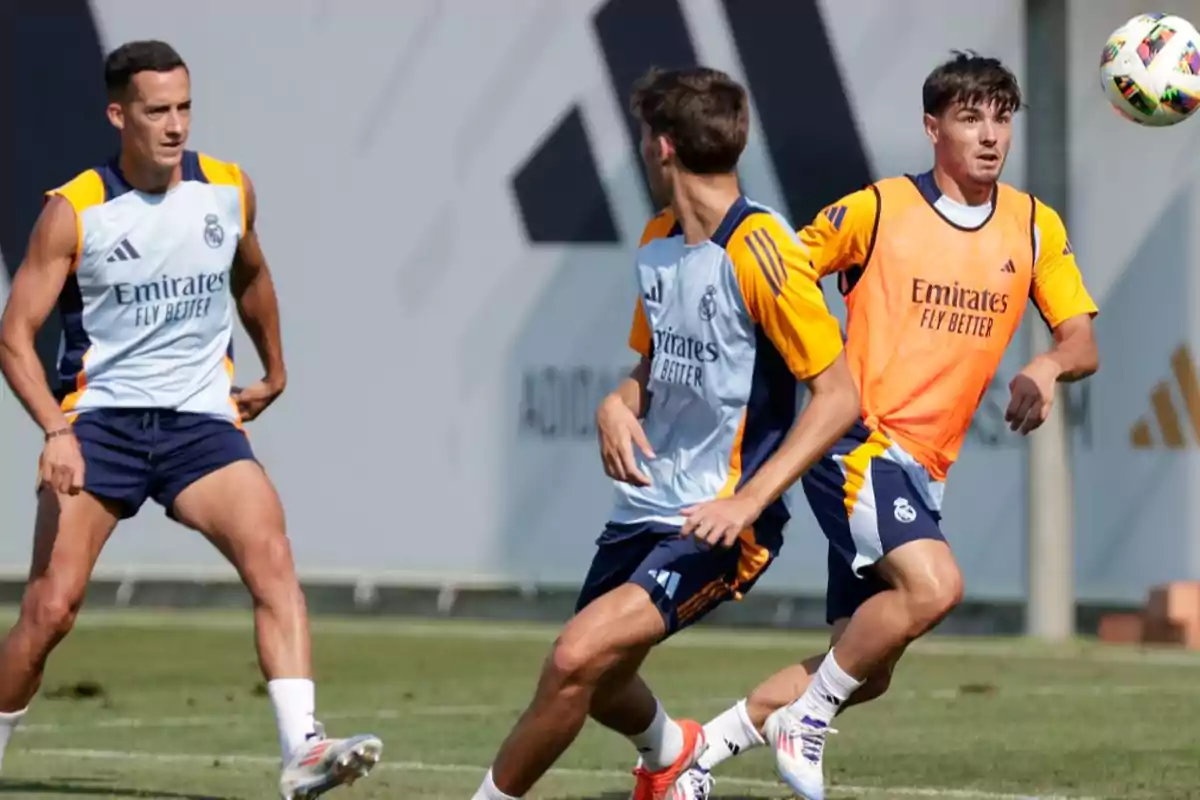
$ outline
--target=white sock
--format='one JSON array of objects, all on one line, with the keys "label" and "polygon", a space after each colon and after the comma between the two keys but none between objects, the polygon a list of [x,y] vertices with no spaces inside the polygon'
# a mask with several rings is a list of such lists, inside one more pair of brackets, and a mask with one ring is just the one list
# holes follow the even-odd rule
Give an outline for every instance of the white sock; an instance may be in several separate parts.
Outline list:
[{"label": "white sock", "polygon": [[835,658],[834,650],[831,649],[822,662],[803,696],[792,705],[793,708],[803,708],[805,712],[817,717],[823,722],[827,723],[832,720],[843,703],[864,682],[849,675],[839,666]]},{"label": "white sock", "polygon": [[679,725],[667,715],[662,705],[656,699],[656,711],[654,719],[646,730],[640,734],[628,737],[641,755],[644,766],[651,771],[657,771],[670,766],[683,754],[684,742],[684,735]]},{"label": "white sock", "polygon": [[483,783],[473,797],[472,800],[520,800],[519,798],[513,797],[502,792],[495,785],[492,771],[490,768],[486,775]]},{"label": "white sock", "polygon": [[26,712],[27,708],[13,712],[0,712],[0,768],[2,768],[4,754],[13,733]]},{"label": "white sock", "polygon": [[315,730],[315,686],[311,679],[288,678],[270,680],[266,685],[274,709],[284,764],[288,762],[293,754]]},{"label": "white sock", "polygon": [[756,729],[749,717],[746,708],[746,700],[744,699],[703,726],[707,748],[697,763],[704,770],[711,770],[724,761],[748,750],[764,745],[765,741]]}]

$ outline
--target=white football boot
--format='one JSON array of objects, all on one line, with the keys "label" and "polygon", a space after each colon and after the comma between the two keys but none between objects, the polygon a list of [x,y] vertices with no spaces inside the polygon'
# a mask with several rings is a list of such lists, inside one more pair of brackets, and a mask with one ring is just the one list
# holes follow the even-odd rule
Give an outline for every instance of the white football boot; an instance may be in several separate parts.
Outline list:
[{"label": "white football boot", "polygon": [[674,786],[674,800],[708,800],[716,782],[710,772],[699,767],[692,767],[680,776]]},{"label": "white football boot", "polygon": [[367,775],[381,758],[382,742],[378,737],[366,734],[343,739],[326,738],[323,726],[316,722],[315,731],[293,754],[281,773],[279,788],[281,800],[311,800],[341,785],[348,785]]},{"label": "white football boot", "polygon": [[765,740],[774,751],[778,773],[783,782],[804,800],[825,800],[822,758],[827,736],[837,732],[821,720],[798,709],[784,707],[773,713],[768,719],[764,727]]}]

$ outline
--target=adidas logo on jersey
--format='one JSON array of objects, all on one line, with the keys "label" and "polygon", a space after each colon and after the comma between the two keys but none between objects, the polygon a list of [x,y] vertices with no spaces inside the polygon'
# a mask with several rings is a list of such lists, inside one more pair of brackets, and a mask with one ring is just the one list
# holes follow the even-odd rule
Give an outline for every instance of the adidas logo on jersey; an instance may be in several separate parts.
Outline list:
[{"label": "adidas logo on jersey", "polygon": [[1005,263],[1000,270],[1005,273],[1014,274],[1016,273],[1016,269],[1014,263],[1010,257]]},{"label": "adidas logo on jersey", "polygon": [[661,303],[663,291],[661,277],[659,277],[654,285],[643,295],[646,302],[657,304]]},{"label": "adidas logo on jersey", "polygon": [[829,207],[824,210],[824,215],[832,225],[835,231],[840,231],[843,222],[847,212],[847,207],[844,205],[835,205]]},{"label": "adidas logo on jersey", "polygon": [[1178,347],[1169,359],[1174,385],[1165,380],[1158,382],[1150,392],[1151,414],[1137,419],[1130,429],[1130,444],[1136,449],[1150,449],[1156,446],[1152,422],[1157,424],[1159,445],[1171,449],[1185,449],[1188,445],[1188,437],[1173,391],[1177,391],[1192,434],[1196,441],[1200,441],[1200,376],[1187,344]]},{"label": "adidas logo on jersey", "polygon": [[122,239],[115,249],[109,255],[106,259],[106,263],[113,263],[123,261],[135,260],[140,258],[140,254],[134,247],[128,239]]}]

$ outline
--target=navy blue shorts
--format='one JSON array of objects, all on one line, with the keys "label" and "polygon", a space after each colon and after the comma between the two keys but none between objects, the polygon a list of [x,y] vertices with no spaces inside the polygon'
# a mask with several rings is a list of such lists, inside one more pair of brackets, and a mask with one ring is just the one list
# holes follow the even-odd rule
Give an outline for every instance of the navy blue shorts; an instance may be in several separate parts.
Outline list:
[{"label": "navy blue shorts", "polygon": [[826,608],[828,623],[849,617],[870,597],[888,588],[871,567],[883,556],[908,542],[927,539],[945,541],[940,525],[940,514],[930,508],[908,470],[885,454],[892,444],[883,435],[869,432],[860,424],[835,445],[802,479],[803,489],[816,519],[829,542]]},{"label": "navy blue shorts", "polygon": [[699,621],[718,606],[731,599],[739,599],[752,588],[773,560],[775,553],[759,543],[753,529],[746,530],[735,546],[728,548],[713,548],[693,537],[681,537],[678,528],[655,523],[624,525],[610,523],[597,542],[598,548],[577,601],[576,612],[580,611],[594,600],[627,583],[633,583],[645,589],[662,616],[669,636]]},{"label": "navy blue shorts", "polygon": [[73,427],[85,461],[85,490],[96,497],[119,504],[122,519],[134,516],[148,498],[163,506],[170,516],[176,498],[191,484],[208,474],[240,460],[255,460],[247,435],[228,420],[200,414],[158,410],[104,409],[83,412],[75,421]]}]

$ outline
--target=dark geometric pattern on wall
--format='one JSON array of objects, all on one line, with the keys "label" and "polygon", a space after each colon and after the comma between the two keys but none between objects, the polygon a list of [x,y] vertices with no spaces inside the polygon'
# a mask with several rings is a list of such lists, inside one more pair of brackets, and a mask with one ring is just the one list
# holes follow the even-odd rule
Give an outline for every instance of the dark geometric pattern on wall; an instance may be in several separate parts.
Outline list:
[{"label": "dark geometric pattern on wall", "polygon": [[528,238],[533,242],[613,243],[619,239],[607,196],[597,169],[579,107],[575,105],[519,169],[512,182]]},{"label": "dark geometric pattern on wall", "polygon": [[[110,156],[117,144],[116,135],[103,114],[106,103],[102,72],[104,49],[87,0],[56,0],[52,3],[0,3],[0,107],[12,113],[0,121],[0,250],[9,275],[0,276],[5,281],[17,270],[25,252],[30,232],[43,203],[43,193]],[[38,338],[38,349],[49,376],[53,374],[60,329],[56,316],[51,316]]]},{"label": "dark geometric pattern on wall", "polygon": [[[854,119],[851,97],[843,82],[817,0],[722,0],[773,168],[793,225],[804,226],[825,205],[871,182],[873,174]],[[552,133],[544,138],[513,178],[514,195],[532,243],[617,243],[611,212],[577,106]],[[640,127],[625,105],[633,82],[651,66],[667,68],[696,65],[698,59],[679,0],[608,0],[595,13],[592,23],[604,57],[610,85],[624,112],[632,159],[646,181],[640,155]]]}]

